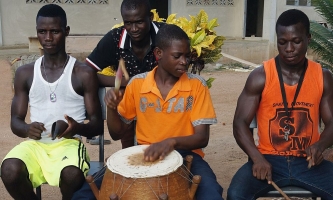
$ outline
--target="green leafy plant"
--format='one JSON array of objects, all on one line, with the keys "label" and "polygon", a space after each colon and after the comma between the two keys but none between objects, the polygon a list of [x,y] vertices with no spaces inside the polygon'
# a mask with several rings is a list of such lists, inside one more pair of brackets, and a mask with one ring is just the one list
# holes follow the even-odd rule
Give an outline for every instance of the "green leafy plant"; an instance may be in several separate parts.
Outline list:
[{"label": "green leafy plant", "polygon": [[333,0],[313,0],[312,2],[315,7],[315,9],[324,19],[327,23],[328,27],[326,27],[319,23],[314,21],[311,21],[310,26],[310,30],[312,37],[309,47],[316,53],[319,55],[320,59],[318,60],[322,65],[324,67],[329,69],[333,72],[333,32],[332,30],[328,28],[333,26]]},{"label": "green leafy plant", "polygon": [[211,77],[207,80],[206,81],[208,88],[211,88],[212,86],[212,82],[216,79]]},{"label": "green leafy plant", "polygon": [[192,73],[199,73],[203,69],[205,64],[211,63],[215,62],[222,57],[221,50],[225,37],[217,35],[214,29],[216,27],[219,25],[216,18],[209,20],[207,14],[204,10],[200,10],[198,14],[195,16],[190,15],[190,19],[183,17],[176,18],[176,14],[169,15],[165,22],[169,24],[174,24],[180,27],[186,32],[190,39],[191,51],[191,55],[190,68]]}]

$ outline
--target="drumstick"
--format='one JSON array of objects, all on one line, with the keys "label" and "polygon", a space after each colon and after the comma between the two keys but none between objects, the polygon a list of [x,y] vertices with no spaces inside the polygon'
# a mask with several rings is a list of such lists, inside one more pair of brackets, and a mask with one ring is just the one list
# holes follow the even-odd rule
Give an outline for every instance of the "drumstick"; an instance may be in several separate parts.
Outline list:
[{"label": "drumstick", "polygon": [[116,74],[115,81],[115,85],[114,90],[117,95],[118,95],[121,83],[122,77],[124,74],[125,80],[129,80],[129,76],[126,69],[124,60],[122,59],[124,58],[120,58],[118,68]]},{"label": "drumstick", "polygon": [[287,200],[291,200],[279,187],[274,183],[276,182],[271,181],[271,183],[276,190],[279,191],[280,194]]}]

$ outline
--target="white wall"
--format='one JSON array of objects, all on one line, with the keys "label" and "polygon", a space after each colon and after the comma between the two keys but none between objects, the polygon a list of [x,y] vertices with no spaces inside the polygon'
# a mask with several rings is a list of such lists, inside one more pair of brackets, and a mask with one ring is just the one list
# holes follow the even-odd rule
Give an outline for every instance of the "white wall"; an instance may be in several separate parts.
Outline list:
[{"label": "white wall", "polygon": [[[76,4],[72,5],[64,4],[59,4],[63,7],[67,14],[68,20],[68,24],[71,28],[71,34],[105,34],[113,25],[121,22],[120,8],[121,0],[110,0],[109,4],[101,5],[88,5]],[[25,0],[0,0],[0,6],[2,11],[1,15],[2,17],[3,45],[28,44],[28,36],[35,36],[35,18],[38,11],[44,4],[34,3],[27,4]],[[200,9],[205,9],[209,16],[209,19],[218,18],[218,22],[220,26],[216,28],[217,33],[229,37],[243,37],[243,32],[244,20],[243,16],[244,10],[244,1],[235,0],[235,6],[186,6],[186,0],[170,0],[169,13],[177,13],[178,17],[182,16],[187,17],[190,15],[196,15]],[[117,22],[114,18],[118,19]]]},{"label": "white wall", "polygon": [[264,3],[264,15],[263,26],[264,24],[263,31],[263,39],[266,39],[272,42],[276,41],[275,40],[275,26],[277,18],[285,11],[289,9],[295,9],[302,10],[308,16],[310,20],[320,21],[324,21],[323,20],[319,14],[314,10],[314,7],[310,6],[292,6],[286,5],[286,1],[284,0],[266,0]]},{"label": "white wall", "polygon": [[[268,39],[270,44],[270,57],[277,55],[276,39],[275,26],[277,19],[284,11],[291,9],[297,9],[302,11],[307,15],[310,20],[319,21],[324,21],[320,15],[315,11],[313,6],[294,6],[286,5],[286,1],[284,0],[270,0],[271,4],[275,4],[275,6],[270,4],[270,8],[266,8],[268,9],[264,11],[268,13],[266,16],[264,13],[264,23],[266,19],[266,27],[264,27],[264,31],[267,32],[264,39]],[[273,19],[274,14],[275,12],[275,19]],[[269,17],[272,16],[271,18]]]},{"label": "white wall", "polygon": [[[35,18],[38,11],[44,4],[36,3],[27,4],[25,0],[0,0],[0,24],[0,34],[2,34],[2,45],[28,44],[28,36],[36,36],[35,27]],[[67,13],[68,24],[71,28],[71,34],[104,34],[110,30],[113,25],[121,22],[120,8],[121,0],[109,0],[109,4],[99,5],[88,5],[76,4],[72,5],[64,4],[60,4]],[[234,6],[186,6],[186,0],[169,0],[169,14],[176,13],[178,18],[181,16],[189,18],[189,15],[196,15],[200,9],[204,9],[208,13],[209,19],[218,18],[219,26],[215,29],[218,35],[222,35],[228,38],[242,38],[244,33],[244,12],[246,0],[234,0]],[[291,8],[296,8],[304,11],[309,16],[310,20],[322,20],[320,16],[314,11],[314,7],[298,6],[287,6],[285,0],[264,0],[263,36],[261,39],[268,40],[271,46],[275,44],[275,23],[278,16],[284,11]]]},{"label": "white wall", "polygon": [[209,17],[209,19],[218,18],[218,22],[219,26],[215,28],[218,35],[222,35],[228,37],[235,37],[239,38],[243,37],[244,15],[244,2],[241,0],[234,0],[234,6],[186,6],[186,0],[171,0],[171,8],[170,13],[176,13],[178,18],[182,16],[189,19],[189,15],[196,15],[202,8],[206,11]]},{"label": "white wall", "polygon": [[[74,4],[76,5],[60,4],[67,13],[68,24],[71,28],[71,34],[105,34],[115,24],[121,22],[120,8],[121,0],[111,0],[109,4],[103,5],[82,5]],[[28,36],[36,36],[35,27],[35,20],[38,10],[45,4],[33,3],[27,4],[25,0],[0,0],[0,6],[2,21],[2,29],[3,45],[28,44]],[[118,18],[117,22],[114,18]]]},{"label": "white wall", "polygon": [[286,2],[283,0],[284,1],[277,0],[277,16],[278,16],[283,12],[289,9],[297,9],[302,11],[308,16],[310,20],[320,21],[324,21],[323,20],[319,14],[315,11],[313,6],[294,6],[286,5]]}]

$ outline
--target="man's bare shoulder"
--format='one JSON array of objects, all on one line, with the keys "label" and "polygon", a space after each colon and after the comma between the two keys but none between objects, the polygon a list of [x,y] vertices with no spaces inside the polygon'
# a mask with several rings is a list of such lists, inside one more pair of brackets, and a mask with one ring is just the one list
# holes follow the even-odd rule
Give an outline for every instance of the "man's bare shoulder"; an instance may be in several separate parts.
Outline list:
[{"label": "man's bare shoulder", "polygon": [[15,72],[15,76],[22,75],[26,76],[29,75],[29,76],[33,73],[34,69],[34,66],[35,62],[31,62],[33,63],[26,64],[21,66],[17,68]]},{"label": "man's bare shoulder", "polygon": [[331,71],[325,68],[322,68],[323,73],[324,85],[325,88],[329,88],[331,91],[331,88],[333,84],[333,75]]},{"label": "man's bare shoulder", "polygon": [[266,74],[265,73],[264,66],[262,65],[258,67],[253,70],[249,75],[248,79],[251,80],[256,81],[254,82],[258,81],[260,82],[265,81]]},{"label": "man's bare shoulder", "polygon": [[265,66],[261,65],[257,67],[249,74],[263,75],[265,75],[265,72],[264,67]]},{"label": "man's bare shoulder", "polygon": [[35,62],[31,62],[33,63],[29,63],[18,67],[16,71],[21,70],[25,70],[23,71],[29,70],[33,70]]},{"label": "man's bare shoulder", "polygon": [[95,81],[97,85],[98,83],[98,82],[96,70],[89,66],[85,63],[81,62],[77,60],[74,65],[73,74],[75,77],[74,79],[80,82],[84,85],[87,85],[87,83],[89,87],[95,84]]},{"label": "man's bare shoulder", "polygon": [[86,64],[87,63],[81,62],[77,60],[74,65],[74,73],[79,76],[83,76],[81,75],[87,76],[91,76],[96,75],[96,70],[95,70],[91,67]]},{"label": "man's bare shoulder", "polygon": [[325,68],[322,68],[323,74],[325,75],[332,76],[333,75],[331,71]]},{"label": "man's bare shoulder", "polygon": [[14,87],[17,88],[15,89],[20,88],[24,90],[29,90],[33,80],[34,76],[34,66],[35,62],[31,62],[33,63],[26,64],[21,66],[16,69],[15,73],[14,82]]},{"label": "man's bare shoulder", "polygon": [[258,66],[260,67],[255,68],[249,75],[248,79],[247,79],[245,87],[247,91],[251,91],[251,93],[261,94],[265,85],[266,77],[265,71],[263,66]]}]

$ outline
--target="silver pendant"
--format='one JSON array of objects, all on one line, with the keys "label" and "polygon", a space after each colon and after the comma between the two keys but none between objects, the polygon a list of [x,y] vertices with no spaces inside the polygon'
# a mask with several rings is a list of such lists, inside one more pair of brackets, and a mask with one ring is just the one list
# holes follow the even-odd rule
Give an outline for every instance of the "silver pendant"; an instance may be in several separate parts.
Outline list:
[{"label": "silver pendant", "polygon": [[56,95],[53,91],[51,94],[50,92],[50,101],[52,102],[56,102],[57,98],[56,99]]},{"label": "silver pendant", "polygon": [[289,125],[287,125],[285,126],[283,131],[285,135],[284,134],[284,138],[287,142],[289,140],[288,136],[290,135],[290,129]]}]

